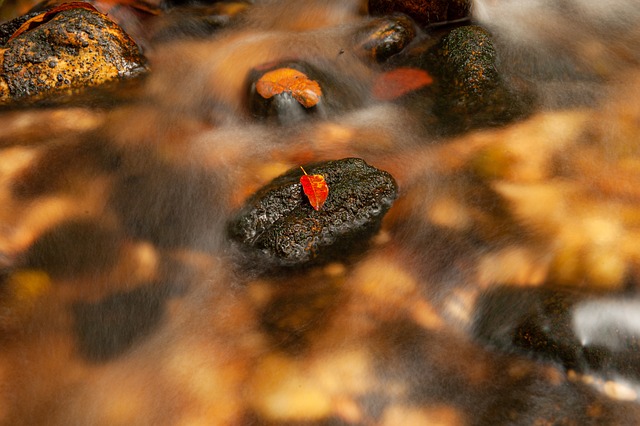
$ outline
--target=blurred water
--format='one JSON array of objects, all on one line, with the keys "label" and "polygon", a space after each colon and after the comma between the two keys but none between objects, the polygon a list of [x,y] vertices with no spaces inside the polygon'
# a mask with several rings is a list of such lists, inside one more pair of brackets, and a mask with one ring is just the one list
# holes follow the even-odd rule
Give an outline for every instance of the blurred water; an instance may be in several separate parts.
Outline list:
[{"label": "blurred water", "polygon": [[[498,54],[498,72],[510,87],[532,96],[531,109],[518,120],[450,130],[433,119],[434,100],[429,93],[390,102],[374,97],[375,82],[396,63],[377,64],[362,49],[362,39],[373,18],[364,14],[362,1],[290,1],[259,1],[235,24],[206,38],[164,41],[147,49],[152,71],[136,101],[110,109],[18,111],[3,116],[7,165],[3,179],[2,255],[6,260],[6,294],[0,317],[4,347],[0,361],[0,424],[364,424],[531,424],[537,419],[553,424],[567,419],[582,424],[637,424],[640,414],[634,392],[594,392],[584,378],[575,379],[560,362],[487,348],[471,335],[476,298],[498,285],[523,286],[555,285],[565,279],[591,295],[590,283],[614,294],[637,277],[635,233],[634,153],[635,127],[612,112],[638,92],[639,31],[640,8],[634,0],[598,4],[588,1],[475,1],[473,20],[491,30]],[[356,156],[392,174],[401,194],[362,256],[309,269],[266,272],[227,239],[226,224],[248,196],[286,170],[311,162]],[[251,71],[272,63],[302,63],[317,75],[327,99],[322,114],[284,124],[255,117],[248,105]],[[583,344],[619,345],[608,336],[611,326],[637,335],[635,303],[603,300],[580,306],[574,313],[575,332]],[[595,162],[606,156],[626,156],[622,189],[609,186],[576,158]],[[441,35],[418,29],[404,56],[418,55]],[[59,119],[65,127],[88,117],[92,123],[68,132],[46,132],[34,124]],[[491,307],[499,319],[524,308],[516,303]],[[505,335],[515,325],[504,320]],[[601,148],[601,141],[621,141]]]}]

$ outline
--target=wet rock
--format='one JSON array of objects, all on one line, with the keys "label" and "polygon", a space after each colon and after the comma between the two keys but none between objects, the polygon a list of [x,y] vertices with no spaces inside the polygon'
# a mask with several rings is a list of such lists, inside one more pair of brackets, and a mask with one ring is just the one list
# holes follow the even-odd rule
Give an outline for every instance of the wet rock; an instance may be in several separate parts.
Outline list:
[{"label": "wet rock", "polygon": [[413,40],[416,35],[416,31],[413,21],[405,15],[399,14],[393,14],[395,15],[378,18],[369,23],[366,27],[361,30],[360,38],[362,39],[361,44],[362,49],[372,58],[377,62],[381,62],[400,52]]},{"label": "wet rock", "polygon": [[166,162],[147,150],[140,150],[130,157],[125,157],[124,162],[131,161],[131,167],[117,181],[109,202],[121,220],[126,234],[133,237],[150,241],[161,247],[198,247],[202,249],[209,249],[217,244],[217,234],[210,230],[216,227],[221,213],[218,209],[220,205],[217,199],[220,194],[213,175],[208,171],[194,167],[189,169],[177,167]]},{"label": "wet rock", "polygon": [[490,34],[480,26],[466,26],[453,29],[447,34],[421,58],[421,66],[429,71],[434,77],[436,84],[434,88],[434,103],[433,111],[447,127],[458,131],[479,125],[502,123],[525,114],[529,101],[526,95],[515,93],[509,88],[498,72],[497,67],[497,55]]},{"label": "wet rock", "polygon": [[34,17],[34,21],[42,20],[41,24],[35,21],[29,30],[13,32],[0,50],[3,56],[0,72],[0,103],[7,103],[13,101],[36,100],[55,95],[69,94],[77,92],[87,87],[96,86],[112,81],[139,76],[146,71],[146,61],[133,41],[124,31],[103,14],[87,6],[57,10],[52,9]]},{"label": "wet rock", "polygon": [[294,355],[299,355],[304,351],[310,348],[322,333],[326,332],[332,316],[340,306],[341,298],[341,285],[345,281],[338,278],[314,274],[311,278],[305,274],[295,274],[294,278],[288,275],[284,286],[282,278],[274,277],[271,282],[277,283],[269,300],[260,311],[259,316],[261,328],[276,346],[284,352]]},{"label": "wet rock", "polygon": [[469,15],[471,0],[373,0],[369,0],[368,5],[369,13],[373,15],[382,15],[400,12],[409,16],[421,25],[426,26],[435,23],[460,19]]},{"label": "wet rock", "polygon": [[526,289],[505,287],[483,296],[478,305],[474,330],[477,337],[482,341],[501,350],[524,353],[534,357],[561,363],[565,368],[587,373],[596,373],[612,376],[625,376],[636,380],[640,379],[640,331],[635,320],[640,308],[640,298],[631,299],[559,289],[543,288]]},{"label": "wet rock", "polygon": [[460,95],[475,100],[474,96],[478,98],[485,92],[495,87],[500,80],[495,66],[496,52],[489,33],[480,26],[466,26],[454,29],[441,40],[439,51],[443,66],[453,73],[454,84],[460,88]]},{"label": "wet rock", "polygon": [[303,193],[299,177],[304,173],[298,168],[292,169],[269,183],[250,198],[228,225],[229,236],[241,245],[247,252],[271,265],[294,266],[312,264],[343,257],[364,248],[367,240],[379,229],[382,218],[391,206],[397,195],[397,186],[392,176],[367,164],[362,159],[349,158],[304,166],[308,174],[319,174],[324,177],[329,188],[329,195],[323,207],[315,211]]},{"label": "wet rock", "polygon": [[[263,64],[250,71],[247,77],[247,112],[255,119],[283,125],[289,125],[316,118],[325,118],[363,105],[367,100],[366,85],[360,77],[343,73],[336,69],[335,65],[322,60],[313,63],[302,61],[287,61]],[[258,91],[259,84],[268,83]]]},{"label": "wet rock", "polygon": [[94,274],[112,267],[117,260],[120,249],[120,236],[117,231],[108,226],[86,220],[71,220],[60,224],[42,234],[29,248],[22,256],[21,266],[26,269],[42,270],[55,279],[62,279],[84,274]]},{"label": "wet rock", "polygon": [[11,37],[25,22],[41,13],[37,11],[33,11],[20,16],[0,24],[0,45],[5,46]]}]

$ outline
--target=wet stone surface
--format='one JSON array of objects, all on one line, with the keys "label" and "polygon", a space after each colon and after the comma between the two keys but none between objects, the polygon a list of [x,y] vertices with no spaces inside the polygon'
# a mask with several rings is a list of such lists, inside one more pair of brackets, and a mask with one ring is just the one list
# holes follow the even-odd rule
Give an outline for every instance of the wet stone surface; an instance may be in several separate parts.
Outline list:
[{"label": "wet stone surface", "polygon": [[293,62],[269,66],[259,67],[251,71],[248,78],[249,94],[248,92],[250,114],[256,119],[276,122],[282,125],[294,124],[316,115],[322,116],[326,113],[324,98],[321,87],[317,80],[318,72],[307,64]]},{"label": "wet stone surface", "polygon": [[247,1],[227,2],[210,2],[184,1],[179,0],[175,1],[164,1],[163,6],[167,9],[166,14],[158,21],[154,22],[154,27],[151,38],[153,43],[164,43],[182,39],[199,38],[210,36],[231,24],[251,3]]},{"label": "wet stone surface", "polygon": [[401,14],[393,14],[395,15],[381,17],[370,22],[362,31],[362,47],[368,54],[372,58],[378,62],[382,62],[394,55],[400,52],[413,40],[416,35],[415,23],[405,15]]},{"label": "wet stone surface", "polygon": [[418,60],[420,66],[430,72],[434,77],[435,82],[432,95],[434,100],[433,113],[451,132],[459,132],[473,127],[504,123],[526,114],[530,101],[525,94],[513,91],[497,72],[497,54],[490,34],[482,26],[472,25],[455,28],[445,35]]},{"label": "wet stone surface", "polygon": [[[119,79],[135,77],[146,71],[146,60],[141,54],[135,42],[117,25],[104,15],[94,10],[79,7],[60,11],[47,16],[48,20],[24,32],[16,32],[6,39],[2,49],[3,59],[0,71],[0,103],[22,100],[34,101],[48,96],[69,94],[93,86]],[[11,31],[16,25],[8,22],[2,35]]]},{"label": "wet stone surface", "polygon": [[640,308],[638,299],[604,298],[600,295],[582,291],[541,288],[534,288],[526,290],[505,287],[497,289],[481,298],[476,314],[475,333],[480,340],[500,349],[509,351],[514,349],[520,352],[562,364],[565,369],[608,376],[620,376],[637,379],[640,375],[638,350],[640,338],[637,328],[633,323],[633,312]]},{"label": "wet stone surface", "polygon": [[[262,64],[250,70],[246,80],[247,113],[254,119],[261,121],[283,125],[294,125],[307,121],[331,118],[346,111],[360,107],[365,104],[367,97],[355,80],[345,78],[322,62],[315,64],[308,61],[290,60],[271,63]],[[267,91],[258,89],[259,84],[267,81],[271,83],[272,92],[270,97],[265,97]],[[297,74],[298,82],[290,77],[291,72]]]},{"label": "wet stone surface", "polygon": [[397,196],[397,186],[392,176],[367,164],[362,159],[348,158],[305,166],[307,174],[318,174],[324,177],[329,188],[329,195],[323,207],[315,212],[303,192],[299,177],[304,173],[298,168],[292,169],[269,183],[250,198],[230,223],[228,227],[230,237],[241,244],[246,250],[272,264],[283,266],[300,266],[340,258],[365,248],[367,240],[378,230],[382,219]]}]

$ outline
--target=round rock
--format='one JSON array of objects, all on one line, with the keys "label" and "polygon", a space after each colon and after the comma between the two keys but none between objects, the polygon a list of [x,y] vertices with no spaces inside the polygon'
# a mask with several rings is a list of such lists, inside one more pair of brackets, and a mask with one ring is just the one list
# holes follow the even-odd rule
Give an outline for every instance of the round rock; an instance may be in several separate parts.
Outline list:
[{"label": "round rock", "polygon": [[329,189],[328,197],[321,209],[315,211],[303,192],[300,177],[304,174],[300,168],[295,168],[276,178],[250,197],[228,225],[228,232],[231,239],[239,243],[252,259],[258,258],[268,266],[298,266],[320,263],[330,260],[339,259],[364,249],[369,238],[378,231],[383,217],[397,196],[397,186],[391,174],[371,166],[356,157],[304,165],[305,171],[310,175],[315,174],[323,176]]}]

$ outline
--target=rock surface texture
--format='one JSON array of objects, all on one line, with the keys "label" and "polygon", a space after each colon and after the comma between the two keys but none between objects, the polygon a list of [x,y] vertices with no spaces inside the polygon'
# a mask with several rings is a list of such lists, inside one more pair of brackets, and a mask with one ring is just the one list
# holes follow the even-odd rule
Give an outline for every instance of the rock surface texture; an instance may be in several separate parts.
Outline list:
[{"label": "rock surface texture", "polygon": [[314,164],[304,167],[309,174],[318,174],[324,177],[329,188],[329,195],[321,210],[315,211],[303,193],[299,177],[304,173],[298,168],[293,169],[269,183],[246,201],[245,205],[229,225],[229,232],[232,238],[254,253],[280,265],[291,266],[321,262],[346,256],[354,250],[358,251],[365,248],[367,240],[379,229],[382,219],[397,196],[397,186],[392,176],[367,164],[356,157]]}]

